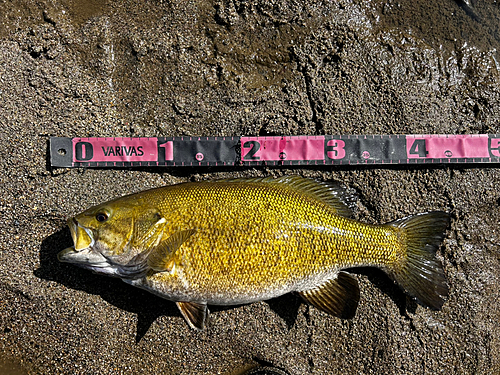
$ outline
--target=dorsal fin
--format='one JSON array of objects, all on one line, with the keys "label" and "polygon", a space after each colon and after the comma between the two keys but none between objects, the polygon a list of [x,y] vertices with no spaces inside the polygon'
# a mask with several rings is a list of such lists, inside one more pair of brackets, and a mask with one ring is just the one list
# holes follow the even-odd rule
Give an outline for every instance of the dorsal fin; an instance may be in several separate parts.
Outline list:
[{"label": "dorsal fin", "polygon": [[346,217],[351,217],[357,200],[356,194],[348,191],[347,187],[339,182],[322,182],[296,175],[284,176],[276,178],[272,177],[258,178],[243,178],[219,180],[215,182],[246,183],[263,183],[275,185],[282,185],[293,190],[298,191],[305,195],[323,202],[333,207],[338,215]]}]

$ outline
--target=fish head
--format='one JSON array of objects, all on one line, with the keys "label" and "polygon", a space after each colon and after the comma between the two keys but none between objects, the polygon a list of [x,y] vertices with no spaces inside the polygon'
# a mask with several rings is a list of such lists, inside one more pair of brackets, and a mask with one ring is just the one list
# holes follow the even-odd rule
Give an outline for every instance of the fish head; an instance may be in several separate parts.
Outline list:
[{"label": "fish head", "polygon": [[146,268],[146,259],[151,249],[160,242],[166,221],[157,209],[149,206],[141,199],[134,197],[125,197],[93,207],[74,217],[67,220],[71,233],[74,245],[58,253],[58,261],[70,263],[92,270],[96,273],[125,278],[136,278],[144,275]]}]

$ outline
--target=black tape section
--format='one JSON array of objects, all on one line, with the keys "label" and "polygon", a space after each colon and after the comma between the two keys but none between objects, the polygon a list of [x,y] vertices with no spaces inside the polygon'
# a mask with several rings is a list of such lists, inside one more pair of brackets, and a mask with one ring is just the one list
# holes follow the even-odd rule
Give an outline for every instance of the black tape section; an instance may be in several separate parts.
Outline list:
[{"label": "black tape section", "polygon": [[73,167],[72,161],[73,159],[73,155],[72,138],[60,137],[50,137],[50,158],[52,167]]},{"label": "black tape section", "polygon": [[378,135],[372,136],[360,136],[356,138],[341,138],[345,143],[345,152],[346,156],[344,160],[352,163],[355,162],[389,162],[392,160],[397,160],[406,159],[406,139],[403,135],[402,137]]},{"label": "black tape section", "polygon": [[[177,166],[182,165],[213,165],[234,165],[237,161],[237,148],[240,138],[236,137],[186,137],[182,138],[176,137],[159,137],[158,140],[159,147],[158,152],[158,159],[159,165],[173,165]],[[165,150],[161,145],[169,141],[173,141],[173,160],[166,160],[165,154]]]}]

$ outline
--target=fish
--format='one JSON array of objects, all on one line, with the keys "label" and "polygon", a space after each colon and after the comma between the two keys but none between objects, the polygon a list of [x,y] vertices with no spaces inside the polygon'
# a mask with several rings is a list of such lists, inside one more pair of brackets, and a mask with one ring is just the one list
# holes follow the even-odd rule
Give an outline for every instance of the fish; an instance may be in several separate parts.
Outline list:
[{"label": "fish", "polygon": [[340,183],[318,181],[298,176],[232,179],[199,182],[189,182],[156,188],[118,198],[90,208],[67,221],[74,245],[58,253],[59,261],[74,264],[97,273],[119,278],[127,283],[174,302],[191,329],[204,330],[210,313],[207,305],[241,305],[270,299],[292,292],[319,310],[342,319],[353,319],[360,300],[358,280],[349,270],[354,267],[375,267],[381,269],[407,293],[423,306],[436,310],[440,310],[448,296],[448,287],[442,264],[436,255],[450,221],[449,215],[441,210],[421,213],[380,225],[363,223],[352,218],[356,199],[355,194]]}]

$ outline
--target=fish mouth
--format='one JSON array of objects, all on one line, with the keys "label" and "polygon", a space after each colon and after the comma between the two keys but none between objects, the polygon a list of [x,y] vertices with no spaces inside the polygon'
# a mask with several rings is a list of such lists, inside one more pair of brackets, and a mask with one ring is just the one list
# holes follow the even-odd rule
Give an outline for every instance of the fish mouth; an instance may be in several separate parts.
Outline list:
[{"label": "fish mouth", "polygon": [[76,251],[74,247],[68,247],[58,253],[57,257],[60,262],[70,263],[82,266],[82,267],[87,268],[97,269],[102,268],[107,268],[110,266],[109,263],[105,257],[99,253],[94,252],[90,247],[81,251]]},{"label": "fish mouth", "polygon": [[90,270],[98,274],[104,274],[109,276],[127,278],[134,278],[141,277],[145,272],[145,262],[141,262],[137,263],[133,262],[129,264],[122,265],[115,263],[111,257],[106,256],[101,253],[99,243],[96,243],[92,230],[85,227],[80,224],[77,219],[72,218],[67,221],[70,230],[74,245],[59,252],[57,256],[60,262],[73,264],[82,268]]},{"label": "fish mouth", "polygon": [[70,218],[67,223],[70,229],[75,251],[80,251],[89,248],[93,247],[95,243],[93,234],[91,230],[80,225],[78,221],[74,218]]},{"label": "fish mouth", "polygon": [[70,230],[74,245],[65,249],[58,253],[58,260],[62,262],[75,263],[83,263],[97,265],[105,262],[105,258],[99,253],[94,252],[93,249],[95,242],[93,234],[91,230],[80,225],[78,221],[74,218],[72,218],[67,221]]}]

